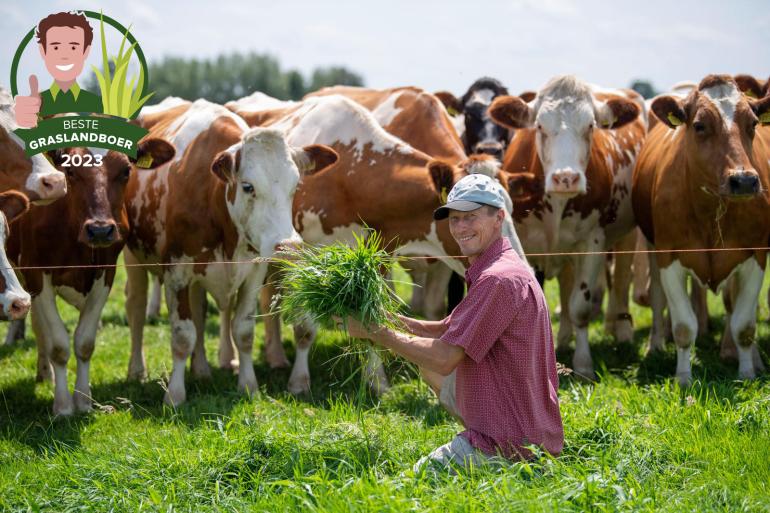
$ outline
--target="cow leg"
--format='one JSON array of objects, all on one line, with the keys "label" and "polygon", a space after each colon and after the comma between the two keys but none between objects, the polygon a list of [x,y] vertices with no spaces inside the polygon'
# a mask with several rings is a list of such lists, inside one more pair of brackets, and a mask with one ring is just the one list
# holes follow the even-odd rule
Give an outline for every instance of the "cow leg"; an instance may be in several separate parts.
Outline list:
[{"label": "cow leg", "polygon": [[614,262],[612,279],[609,291],[609,298],[605,326],[605,330],[608,326],[616,341],[622,343],[633,341],[633,325],[631,316],[629,312],[629,291],[632,279],[632,264],[634,256],[631,252],[634,248],[636,242],[635,233],[631,232],[622,239],[616,247],[621,253],[614,255]]},{"label": "cow leg", "polygon": [[73,398],[68,389],[67,376],[67,363],[70,355],[69,336],[66,327],[59,314],[56,305],[55,295],[49,276],[45,276],[41,293],[32,300],[32,316],[38,318],[33,326],[42,329],[42,338],[45,342],[45,348],[47,356],[53,367],[54,375],[54,396],[53,411],[55,415],[70,415],[74,413],[74,407]]},{"label": "cow leg", "polygon": [[[605,292],[607,289],[611,289],[611,282],[610,278],[613,267],[612,262],[605,258],[604,262],[603,271],[598,273],[597,278],[597,282],[593,287],[591,294],[591,306],[590,321],[598,319],[602,312],[602,305]],[[613,332],[611,325],[609,331],[609,334]]]},{"label": "cow leg", "polygon": [[[167,389],[164,398],[164,404],[175,407],[186,401],[185,376],[186,363],[192,352],[196,338],[196,330],[192,317],[189,293],[189,287],[185,284],[179,286],[177,280],[164,279],[166,300],[171,328],[172,370]],[[166,272],[167,277],[175,271]]]},{"label": "cow leg", "polygon": [[449,282],[453,272],[448,266],[441,262],[438,262],[428,265],[425,281],[425,286],[423,298],[423,311],[427,320],[440,320],[445,317],[446,307],[445,299],[447,294]]},{"label": "cow leg", "polygon": [[646,240],[640,229],[636,228],[634,232],[636,238],[635,245],[635,252],[633,256],[633,301],[640,306],[651,306],[650,291],[650,281],[649,254],[644,251],[648,248]]},{"label": "cow leg", "polygon": [[53,381],[53,370],[47,355],[49,354],[49,343],[45,338],[45,330],[39,325],[40,321],[38,317],[31,316],[31,322],[36,341],[37,351],[37,365],[35,382]]},{"label": "cow leg", "polygon": [[557,351],[565,351],[569,349],[570,343],[573,333],[573,326],[570,318],[569,307],[570,296],[574,282],[574,270],[572,262],[566,262],[558,276],[561,312],[560,311],[559,329],[557,335]]},{"label": "cow leg", "polygon": [[263,263],[257,265],[247,277],[239,289],[237,295],[237,300],[232,321],[232,331],[238,351],[239,366],[238,383],[238,390],[250,394],[256,393],[258,386],[254,369],[253,356],[254,333],[255,327],[255,317],[260,290],[264,283],[269,264]]},{"label": "cow leg", "polygon": [[[593,285],[604,265],[604,255],[589,255],[578,258],[576,266],[576,278],[573,285],[569,303],[569,310],[570,318],[576,329],[576,346],[573,361],[573,370],[580,376],[590,379],[595,379],[588,338],[588,327],[592,307],[591,294],[593,290]],[[589,246],[589,251],[601,251],[602,245]],[[601,240],[602,236],[596,239]]]},{"label": "cow leg", "polygon": [[708,325],[709,319],[707,297],[707,291],[706,287],[702,285],[694,278],[691,279],[691,302],[697,318],[698,320],[698,334],[701,336],[708,334]]},{"label": "cow leg", "polygon": [[108,298],[111,286],[104,283],[107,276],[103,275],[100,279],[96,281],[86,297],[84,305],[80,313],[78,324],[74,334],[74,345],[77,367],[74,394],[74,404],[77,411],[86,412],[91,410],[92,402],[89,376],[90,360],[94,350],[96,335],[104,306]]},{"label": "cow leg", "polygon": [[286,356],[282,341],[281,330],[281,318],[277,302],[279,299],[276,293],[275,278],[271,268],[270,274],[260,292],[260,312],[264,323],[265,331],[265,338],[264,349],[265,359],[270,368],[286,368],[291,364]]},{"label": "cow leg", "polygon": [[149,303],[147,304],[146,311],[146,318],[151,320],[160,318],[160,313],[162,298],[162,290],[159,277],[153,275],[152,282],[152,286]]},{"label": "cow leg", "polygon": [[462,300],[465,294],[465,279],[455,272],[452,272],[448,286],[447,297],[447,306],[446,315],[449,315],[459,304]]},{"label": "cow leg", "polygon": [[401,262],[402,267],[407,271],[413,284],[410,302],[410,310],[413,315],[425,315],[425,289],[428,272],[427,268],[428,264],[423,260],[408,259]]},{"label": "cow leg", "polygon": [[739,378],[744,379],[755,379],[756,371],[753,353],[755,344],[756,312],[761,288],[764,276],[764,270],[760,267],[755,258],[750,258],[738,267],[737,273],[733,276],[734,284],[731,288],[733,308],[729,326],[733,340],[737,343],[739,366]]},{"label": "cow leg", "polygon": [[732,331],[730,328],[733,309],[733,302],[731,296],[730,290],[732,287],[732,282],[722,290],[722,298],[725,311],[725,329],[724,329],[720,345],[720,359],[724,361],[737,361],[738,357],[738,351],[732,336]]},{"label": "cow leg", "polygon": [[191,369],[192,373],[196,378],[207,379],[211,379],[211,368],[207,359],[205,349],[205,322],[207,305],[206,298],[206,292],[202,285],[198,283],[192,283],[189,287],[191,313],[196,332],[196,339],[191,361]]},{"label": "cow leg", "polygon": [[131,344],[131,352],[128,370],[128,380],[143,380],[147,377],[145,357],[143,351],[143,329],[145,324],[148,280],[146,268],[135,265],[139,262],[134,255],[126,248],[123,253],[126,266],[126,272],[127,276],[125,309],[130,330]]},{"label": "cow leg", "polygon": [[5,338],[4,345],[13,345],[15,342],[20,341],[25,339],[25,327],[26,329],[25,319],[17,319],[19,320],[10,321],[8,324],[8,330]]},{"label": "cow leg", "polygon": [[231,323],[232,317],[232,302],[228,300],[228,304],[223,306],[220,310],[219,339],[219,343],[218,356],[220,368],[225,369],[230,369],[236,372],[238,368],[239,363],[235,357],[234,346],[232,335],[232,327]]},{"label": "cow leg", "polygon": [[673,337],[677,347],[677,366],[676,375],[681,386],[687,386],[691,380],[691,365],[690,360],[691,350],[697,334],[697,319],[688,296],[686,283],[688,271],[677,261],[675,261],[660,271],[661,281],[665,294],[671,318]]},{"label": "cow leg", "polygon": [[304,320],[294,325],[294,334],[296,346],[296,353],[294,365],[291,372],[288,384],[288,391],[292,394],[297,395],[310,392],[309,357],[310,348],[315,338],[317,331],[315,324],[308,320]]},{"label": "cow leg", "polygon": [[650,284],[649,289],[649,300],[652,311],[652,324],[646,354],[664,349],[666,337],[664,324],[666,323],[666,317],[664,314],[664,309],[666,305],[666,300],[660,277],[660,272],[655,255],[650,252],[644,256],[648,259]]}]

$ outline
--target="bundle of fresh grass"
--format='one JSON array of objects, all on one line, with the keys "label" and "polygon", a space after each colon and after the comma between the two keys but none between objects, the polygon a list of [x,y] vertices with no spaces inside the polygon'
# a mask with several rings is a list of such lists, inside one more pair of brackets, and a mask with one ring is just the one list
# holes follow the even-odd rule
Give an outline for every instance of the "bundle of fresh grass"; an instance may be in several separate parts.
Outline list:
[{"label": "bundle of fresh grass", "polygon": [[328,326],[334,316],[345,319],[349,316],[368,326],[395,326],[395,314],[403,303],[389,286],[384,276],[391,270],[397,258],[390,255],[383,249],[381,236],[372,230],[368,230],[363,236],[355,236],[355,244],[352,248],[340,242],[322,247],[306,247],[297,251],[292,258],[279,261],[284,275],[282,279],[281,310],[289,321],[297,321],[307,316],[314,321]]}]

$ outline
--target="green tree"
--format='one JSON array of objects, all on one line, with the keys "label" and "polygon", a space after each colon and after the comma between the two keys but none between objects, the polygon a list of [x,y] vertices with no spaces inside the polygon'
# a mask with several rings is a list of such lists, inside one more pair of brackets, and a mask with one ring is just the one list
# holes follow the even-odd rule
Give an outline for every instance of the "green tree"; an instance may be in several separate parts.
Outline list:
[{"label": "green tree", "polygon": [[650,81],[637,79],[631,83],[630,88],[632,89],[641,95],[646,99],[651,98],[659,94],[654,87]]}]

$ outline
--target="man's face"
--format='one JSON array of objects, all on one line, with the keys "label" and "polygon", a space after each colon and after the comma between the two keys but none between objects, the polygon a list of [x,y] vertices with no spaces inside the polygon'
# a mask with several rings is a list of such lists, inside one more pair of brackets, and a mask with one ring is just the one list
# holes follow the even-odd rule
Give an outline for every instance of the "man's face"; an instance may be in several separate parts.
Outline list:
[{"label": "man's face", "polygon": [[82,27],[68,27],[51,27],[46,34],[46,42],[45,49],[41,43],[39,47],[41,55],[49,72],[57,82],[70,82],[76,79],[81,72],[90,51],[90,45],[85,48],[84,43],[85,34]]},{"label": "man's face", "polygon": [[472,261],[487,249],[491,243],[500,237],[504,214],[500,209],[489,214],[490,208],[482,207],[472,211],[466,212],[454,210],[449,211],[449,223],[450,233],[459,245],[463,255],[469,257]]}]

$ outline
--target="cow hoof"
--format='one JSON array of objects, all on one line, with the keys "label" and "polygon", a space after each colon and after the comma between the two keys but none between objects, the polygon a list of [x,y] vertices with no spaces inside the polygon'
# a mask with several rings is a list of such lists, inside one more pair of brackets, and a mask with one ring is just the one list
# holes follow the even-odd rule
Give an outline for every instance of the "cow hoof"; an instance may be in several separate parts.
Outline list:
[{"label": "cow hoof", "polygon": [[589,382],[595,382],[597,379],[596,375],[592,367],[575,367],[572,374],[583,380]]},{"label": "cow hoof", "polygon": [[176,407],[182,404],[186,401],[186,391],[184,387],[175,389],[169,388],[165,393],[163,402],[168,406],[172,407]]},{"label": "cow hoof", "polygon": [[633,338],[633,327],[631,322],[627,320],[620,320],[615,322],[614,331],[614,335],[616,342],[621,343],[628,343],[632,342]]},{"label": "cow hoof", "polygon": [[53,412],[55,416],[71,416],[74,412],[74,404],[72,396],[68,393],[64,393],[55,397],[53,405]]},{"label": "cow hoof", "polygon": [[192,374],[195,378],[200,379],[211,379],[212,375],[211,367],[208,362],[204,359],[198,361],[192,361],[191,368]]},{"label": "cow hoof", "polygon": [[378,397],[380,397],[390,391],[391,388],[386,378],[384,381],[378,380],[370,382],[369,385],[370,390]]},{"label": "cow hoof", "polygon": [[255,377],[243,378],[242,375],[239,375],[238,386],[238,391],[245,394],[250,396],[255,394],[258,390],[258,385],[257,381]]},{"label": "cow hoof", "polygon": [[144,382],[147,378],[146,370],[143,366],[138,368],[132,368],[130,367],[128,372],[127,379],[130,381]]},{"label": "cow hoof", "polygon": [[720,353],[719,355],[720,359],[724,362],[737,362],[738,358],[736,346],[732,345],[725,347],[724,346],[720,349]]},{"label": "cow hoof", "polygon": [[645,307],[650,307],[650,301],[649,294],[645,292],[645,293],[638,294],[634,294],[633,296],[633,300],[637,305]]},{"label": "cow hoof", "polygon": [[49,382],[53,381],[53,373],[52,369],[50,365],[45,365],[38,368],[35,379],[35,381],[39,383],[44,382]]},{"label": "cow hoof", "polygon": [[90,397],[90,390],[88,393],[75,391],[74,402],[76,412],[87,413],[92,411],[92,401]]},{"label": "cow hoof", "polygon": [[293,376],[290,379],[288,385],[288,391],[293,395],[298,395],[305,394],[310,392],[310,376],[306,374],[305,375]]},{"label": "cow hoof", "polygon": [[645,352],[645,356],[649,356],[653,354],[664,350],[664,341],[658,337],[654,339],[650,339],[646,348]]},{"label": "cow hoof", "polygon": [[288,359],[283,351],[277,352],[269,351],[265,351],[265,360],[270,368],[273,369],[286,368],[290,367],[290,363]]},{"label": "cow hoof", "polygon": [[754,367],[756,373],[759,374],[764,373],[766,369],[759,352],[758,348],[755,343],[752,348],[752,360]]},{"label": "cow hoof", "polygon": [[691,372],[684,372],[676,374],[677,381],[680,387],[685,388],[689,387],[692,383],[692,379]]},{"label": "cow hoof", "polygon": [[230,370],[237,374],[239,367],[239,360],[234,358],[226,358],[224,359],[220,359],[219,363],[219,367],[222,369]]},{"label": "cow hoof", "polygon": [[757,378],[756,374],[755,369],[753,366],[749,369],[744,371],[739,371],[739,379],[744,380],[753,380]]}]

